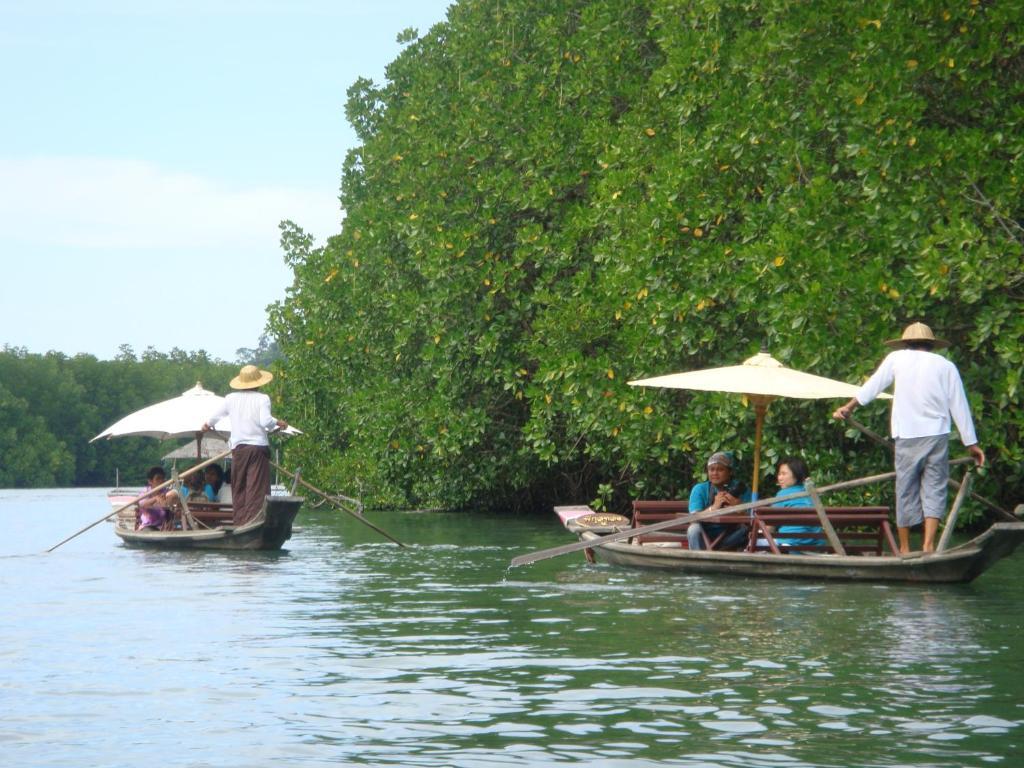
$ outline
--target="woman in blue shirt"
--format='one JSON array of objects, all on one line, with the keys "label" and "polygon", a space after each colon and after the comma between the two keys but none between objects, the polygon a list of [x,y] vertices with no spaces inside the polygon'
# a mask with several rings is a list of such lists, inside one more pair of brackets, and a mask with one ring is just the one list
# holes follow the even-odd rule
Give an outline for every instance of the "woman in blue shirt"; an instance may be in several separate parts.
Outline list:
[{"label": "woman in blue shirt", "polygon": [[[786,457],[779,462],[777,473],[777,479],[780,490],[776,496],[785,497],[805,491],[804,482],[809,475],[809,470],[805,462],[800,457]],[[779,546],[822,545],[821,539],[811,538],[796,538],[780,537],[785,534],[806,533],[821,533],[821,528],[817,526],[786,525],[778,527],[776,542]],[[785,499],[774,503],[772,507],[814,507],[809,497],[804,496],[799,498]]]}]

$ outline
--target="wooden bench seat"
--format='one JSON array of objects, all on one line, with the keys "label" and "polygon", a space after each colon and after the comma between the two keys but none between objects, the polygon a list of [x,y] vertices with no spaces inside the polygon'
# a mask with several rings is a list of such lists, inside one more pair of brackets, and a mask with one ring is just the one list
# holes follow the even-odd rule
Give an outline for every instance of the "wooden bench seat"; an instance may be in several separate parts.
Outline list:
[{"label": "wooden bench seat", "polygon": [[[688,514],[688,500],[635,500],[633,504],[632,527],[636,528],[660,522]],[[683,548],[689,548],[686,532],[689,523],[682,523],[651,534],[646,534],[629,539],[630,543],[673,543]],[[731,524],[747,524],[751,521],[749,515],[733,515],[710,521]],[[702,533],[705,549],[713,549],[718,545],[725,534],[721,533],[713,539],[709,537],[705,528]]]},{"label": "wooden bench seat", "polygon": [[[820,520],[812,507],[762,507],[748,513],[725,515],[706,522],[749,526],[752,534],[746,551],[766,551],[776,553],[803,552],[833,552],[825,532],[820,530]],[[847,554],[898,554],[898,549],[889,520],[890,508],[878,506],[825,506],[826,513]],[[634,500],[632,527],[638,528],[688,514],[688,502],[681,500]],[[631,538],[630,543],[674,544],[688,549],[686,533],[687,522],[655,532]],[[781,526],[803,526],[819,528],[817,532],[799,532],[778,534],[777,529]],[[703,536],[706,549],[715,549],[725,534],[709,539],[705,524]],[[813,539],[815,544],[780,545],[777,539]]]},{"label": "wooden bench seat", "polygon": [[[813,552],[832,551],[826,535],[820,528],[820,521],[814,509],[809,507],[757,508],[754,520],[757,536],[753,544],[753,551],[768,551],[778,553],[806,551]],[[898,549],[889,520],[890,509],[886,507],[850,506],[826,506],[825,511],[847,554],[898,554]],[[819,528],[814,532],[777,532],[780,526],[811,526]],[[777,544],[779,540],[806,539],[816,540],[814,544],[786,545]]]},{"label": "wooden bench seat", "polygon": [[192,517],[200,524],[207,527],[215,527],[233,523],[233,507],[229,504],[225,504],[201,502],[190,502],[189,511]]}]

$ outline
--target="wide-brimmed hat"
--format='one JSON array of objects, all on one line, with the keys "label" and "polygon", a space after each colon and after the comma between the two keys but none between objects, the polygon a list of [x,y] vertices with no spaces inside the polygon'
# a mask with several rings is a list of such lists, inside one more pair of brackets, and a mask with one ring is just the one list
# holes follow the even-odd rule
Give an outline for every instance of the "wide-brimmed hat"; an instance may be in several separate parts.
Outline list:
[{"label": "wide-brimmed hat", "polygon": [[943,339],[936,338],[928,325],[920,322],[915,322],[908,326],[904,331],[900,339],[893,339],[885,341],[885,345],[896,348],[902,348],[906,346],[908,342],[930,342],[934,348],[943,348],[947,347],[951,344]]},{"label": "wide-brimmed hat", "polygon": [[273,378],[273,374],[268,371],[262,370],[253,365],[245,365],[241,369],[239,374],[230,381],[229,385],[232,389],[241,390],[258,388],[270,382]]}]

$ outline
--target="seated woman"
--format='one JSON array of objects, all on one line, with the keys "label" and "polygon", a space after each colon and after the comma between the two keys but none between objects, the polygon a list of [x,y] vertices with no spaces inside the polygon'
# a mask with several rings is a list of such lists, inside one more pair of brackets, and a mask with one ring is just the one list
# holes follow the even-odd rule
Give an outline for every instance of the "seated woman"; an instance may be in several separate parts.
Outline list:
[{"label": "seated woman", "polygon": [[[688,508],[690,513],[721,508],[751,501],[751,492],[740,483],[732,480],[732,473],[734,462],[732,454],[724,452],[716,452],[709,459],[707,465],[708,480],[693,487],[690,495]],[[705,523],[692,523],[686,528],[689,550],[704,550],[703,532],[707,532],[708,537],[712,540],[724,531],[725,535],[717,549],[734,549],[746,543],[748,531],[746,526],[722,524],[709,521]]]},{"label": "seated woman", "polygon": [[221,492],[225,488],[223,467],[216,463],[206,466],[204,473],[204,492],[207,499],[211,502],[221,502]]},{"label": "seated woman", "polygon": [[[173,524],[174,516],[172,510],[177,494],[173,491],[167,491],[162,489],[148,494],[138,502],[136,529],[169,530]],[[163,484],[166,478],[163,468],[159,466],[152,466],[147,473],[147,488],[154,489]]]},{"label": "seated woman", "polygon": [[[805,462],[800,457],[786,457],[780,461],[777,470],[777,480],[780,489],[777,496],[784,497],[803,492],[805,488],[803,484],[809,474],[809,470]],[[788,538],[785,534],[812,533],[821,533],[821,528],[817,526],[783,525],[778,528],[776,542],[781,547],[808,545],[822,546],[822,540],[815,538]],[[774,507],[814,507],[809,497],[804,497],[782,500],[773,504]]]},{"label": "seated woman", "polygon": [[202,503],[210,501],[207,497],[203,485],[203,474],[200,472],[194,472],[184,478],[181,484],[181,494],[188,502],[197,502]]},{"label": "seated woman", "polygon": [[224,471],[223,478],[223,483],[218,494],[218,502],[222,504],[232,504],[232,498],[231,473],[230,466]]}]

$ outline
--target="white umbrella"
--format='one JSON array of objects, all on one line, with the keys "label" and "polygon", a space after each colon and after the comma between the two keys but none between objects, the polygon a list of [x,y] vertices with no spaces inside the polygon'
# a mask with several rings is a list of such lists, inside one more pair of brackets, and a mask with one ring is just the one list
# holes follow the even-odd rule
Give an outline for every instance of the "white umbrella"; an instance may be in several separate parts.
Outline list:
[{"label": "white umbrella", "polygon": [[[90,442],[105,438],[128,436],[148,436],[163,440],[172,438],[193,437],[201,444],[202,438],[201,427],[207,420],[224,402],[224,398],[204,388],[197,382],[196,386],[176,397],[146,407],[126,416],[93,438]],[[229,417],[223,417],[217,421],[212,432],[206,434],[223,439],[230,435],[231,426]],[[290,426],[280,432],[287,435],[302,434],[299,430]],[[202,448],[197,444],[197,452]]]},{"label": "white umbrella", "polygon": [[785,367],[767,352],[761,352],[737,365],[672,374],[629,382],[630,385],[736,393],[744,395],[753,403],[755,410],[754,474],[752,484],[752,493],[757,496],[761,441],[764,419],[769,402],[779,397],[805,399],[852,398],[860,390],[858,386]]},{"label": "white umbrella", "polygon": [[[164,439],[198,435],[201,427],[223,402],[224,398],[205,389],[198,383],[193,387],[177,397],[148,406],[124,417],[93,438],[90,442],[105,438],[128,436],[146,436]],[[226,418],[213,425],[218,432],[231,432],[229,423]]]}]

